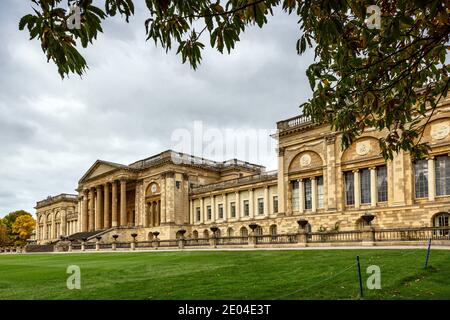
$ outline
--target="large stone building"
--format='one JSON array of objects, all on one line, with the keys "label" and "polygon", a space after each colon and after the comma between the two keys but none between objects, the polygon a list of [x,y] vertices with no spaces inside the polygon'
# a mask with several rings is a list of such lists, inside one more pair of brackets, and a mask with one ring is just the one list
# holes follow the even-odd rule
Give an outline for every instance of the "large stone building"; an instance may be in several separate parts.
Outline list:
[{"label": "large stone building", "polygon": [[376,216],[373,225],[377,228],[389,228],[449,225],[450,191],[450,98],[441,103],[426,126],[422,140],[430,143],[431,151],[426,159],[413,162],[408,152],[399,152],[392,161],[385,161],[380,155],[378,140],[383,134],[374,129],[369,129],[347,150],[341,150],[341,134],[330,131],[329,126],[315,124],[305,117],[300,116],[277,123],[278,157],[278,171],[266,172],[264,167],[237,160],[218,162],[170,151],[127,165],[97,160],[79,181],[76,195],[63,194],[38,202],[36,238],[40,244],[56,240],[61,236],[82,232],[92,235],[98,231],[106,242],[114,234],[120,234],[122,240],[131,240],[131,233],[137,233],[140,240],[147,240],[153,237],[152,232],[160,232],[159,239],[175,239],[180,228],[188,231],[185,236],[193,238],[209,237],[211,225],[218,226],[220,236],[246,235],[250,221],[259,224],[257,232],[267,234],[297,232],[297,220],[301,217],[309,220],[309,230],[354,230],[362,227],[361,215],[368,212]]}]

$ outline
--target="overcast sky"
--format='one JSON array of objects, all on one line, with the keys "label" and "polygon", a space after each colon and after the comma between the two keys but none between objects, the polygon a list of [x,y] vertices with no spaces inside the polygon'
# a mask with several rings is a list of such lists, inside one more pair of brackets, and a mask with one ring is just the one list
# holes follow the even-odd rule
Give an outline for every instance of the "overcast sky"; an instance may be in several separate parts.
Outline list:
[{"label": "overcast sky", "polygon": [[[89,64],[88,73],[81,79],[75,75],[62,81],[53,63],[47,63],[37,40],[30,42],[27,31],[20,32],[17,27],[20,17],[31,12],[30,0],[0,0],[0,217],[13,210],[24,209],[33,213],[35,203],[51,194],[74,193],[79,179],[97,159],[127,164],[165,150],[180,147],[180,135],[200,130],[205,136],[218,136],[230,141],[229,132],[258,132],[258,140],[269,140],[268,135],[275,129],[277,121],[297,115],[299,105],[312,95],[305,74],[306,67],[312,62],[312,53],[299,57],[294,47],[299,34],[296,17],[279,11],[263,29],[253,27],[246,32],[231,54],[222,55],[210,49],[204,52],[202,64],[195,72],[173,52],[166,53],[152,42],[145,42],[144,20],[147,16],[145,7],[136,0],[137,12],[128,25],[122,19],[113,19],[103,25],[104,32],[93,45],[83,52]],[[275,144],[270,145],[267,152],[260,150],[256,156],[252,150],[238,150],[224,155],[212,152],[204,141],[205,150],[194,146],[194,154],[222,161],[224,157],[235,157],[265,165],[268,169],[276,169]]]}]

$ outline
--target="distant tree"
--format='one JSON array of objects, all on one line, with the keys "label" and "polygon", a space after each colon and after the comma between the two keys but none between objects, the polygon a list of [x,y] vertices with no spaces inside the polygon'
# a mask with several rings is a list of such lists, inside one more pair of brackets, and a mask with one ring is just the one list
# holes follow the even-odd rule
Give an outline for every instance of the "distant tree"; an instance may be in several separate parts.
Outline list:
[{"label": "distant tree", "polygon": [[16,244],[26,244],[26,240],[30,238],[31,235],[35,228],[36,222],[31,215],[27,214],[23,215],[19,215],[12,225],[12,229],[13,233],[16,237]]},{"label": "distant tree", "polygon": [[6,226],[4,225],[1,218],[0,219],[0,246],[7,245],[10,243],[10,238],[9,238]]},{"label": "distant tree", "polygon": [[32,217],[31,214],[26,211],[22,210],[17,210],[19,211],[15,211],[11,212],[5,216],[2,220],[2,222],[6,229],[6,233],[8,238],[8,243],[13,243],[17,241],[21,241],[17,233],[14,232],[13,227],[14,224],[19,217],[23,216],[27,216]]},{"label": "distant tree", "polygon": [[[267,23],[275,7],[280,6],[284,11],[297,16],[299,34],[296,47],[299,54],[304,53],[308,46],[314,48],[316,61],[306,70],[313,96],[309,101],[303,104],[303,112],[317,123],[329,123],[333,129],[342,133],[342,145],[345,149],[370,126],[384,133],[380,146],[383,156],[388,159],[401,150],[409,151],[415,159],[428,153],[428,145],[421,141],[425,126],[440,100],[447,95],[449,87],[449,66],[446,59],[449,51],[450,17],[450,1],[434,0],[234,0],[225,1],[215,0],[145,0],[149,17],[145,22],[147,37],[163,47],[167,51],[177,44],[177,53],[181,55],[183,63],[188,61],[195,70],[202,59],[201,53],[206,42],[221,53],[232,50],[248,26],[255,25],[262,27]],[[127,22],[134,13],[134,0],[104,0],[104,10],[92,5],[93,0],[68,0],[69,4],[78,4],[79,14],[69,12],[61,6],[62,0],[30,0],[35,4],[34,13],[26,15],[20,20],[19,29],[27,28],[31,39],[39,39],[46,57],[57,65],[59,74],[63,77],[71,73],[82,75],[87,67],[87,62],[76,48],[77,42],[86,47],[95,40],[102,27],[102,20],[120,13]],[[73,19],[80,16],[80,28],[74,28]]]}]

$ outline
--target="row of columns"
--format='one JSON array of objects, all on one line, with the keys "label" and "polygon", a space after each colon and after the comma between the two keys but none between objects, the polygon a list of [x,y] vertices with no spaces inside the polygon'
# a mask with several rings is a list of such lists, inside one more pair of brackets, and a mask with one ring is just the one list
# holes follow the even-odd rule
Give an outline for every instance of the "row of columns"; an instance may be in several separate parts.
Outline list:
[{"label": "row of columns", "polygon": [[[235,191],[235,200],[233,201],[229,201],[227,193],[223,193],[221,202],[216,202],[216,195],[210,195],[211,217],[209,221],[205,207],[205,197],[198,198],[200,205],[200,220],[198,221],[196,216],[197,210],[194,205],[195,199],[190,199],[190,222],[191,224],[195,223],[216,222],[217,220],[226,221],[230,219],[234,219],[238,220],[245,216],[243,205],[243,200],[241,203],[240,191]],[[254,194],[254,189],[252,188],[248,190],[249,196],[249,212],[248,217],[253,218],[258,214],[258,206]],[[263,198],[264,208],[262,216],[269,216],[270,211],[269,200],[269,186],[265,186],[263,193]],[[219,218],[218,204],[223,204],[223,217]],[[235,203],[235,217],[231,217],[231,202]]]},{"label": "row of columns", "polygon": [[56,239],[62,235],[66,236],[67,235],[76,232],[77,226],[77,220],[67,222],[67,212],[64,210],[60,210],[60,220],[56,221],[54,217],[52,217],[51,221],[48,221],[48,215],[46,214],[43,215],[43,222],[37,226],[36,231],[36,240],[45,240]]},{"label": "row of columns", "polygon": [[[318,205],[317,194],[317,182],[316,177],[310,177],[312,178],[307,178],[312,181],[311,182],[311,211],[316,213]],[[304,180],[306,179],[298,179],[297,181],[299,186],[298,191],[299,207],[299,211],[300,213],[304,213],[305,209],[305,195]]]},{"label": "row of columns", "polygon": [[[359,169],[355,169],[357,170],[353,170],[354,180],[354,205],[356,209],[359,209],[361,205],[361,184],[360,173]],[[375,207],[377,203],[377,174],[376,167],[371,167],[369,168],[370,172],[370,182],[371,200],[370,205],[371,207]]]},{"label": "row of columns", "polygon": [[144,218],[144,227],[155,227],[160,226],[161,222],[161,202],[162,201],[159,200],[155,201],[151,201],[146,203],[146,208]]},{"label": "row of columns", "polygon": [[[128,225],[126,208],[127,202],[127,197],[126,192],[127,184],[126,180],[120,180],[120,217],[118,214],[118,187],[119,183],[115,181],[87,189],[83,191],[81,221],[82,227],[81,229],[83,232],[111,228],[109,227],[124,226]],[[111,186],[111,198],[110,195],[110,184]]]}]

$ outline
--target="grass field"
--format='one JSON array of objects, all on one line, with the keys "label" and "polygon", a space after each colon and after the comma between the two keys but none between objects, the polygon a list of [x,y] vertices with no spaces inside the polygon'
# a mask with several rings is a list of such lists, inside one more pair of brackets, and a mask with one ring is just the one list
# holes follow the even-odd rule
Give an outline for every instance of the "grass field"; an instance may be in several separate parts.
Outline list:
[{"label": "grass field", "polygon": [[[366,269],[368,265],[378,265],[381,269],[381,290],[365,290],[365,299],[450,299],[450,250],[431,250],[429,270],[423,271],[426,250],[362,250],[255,251],[218,251],[109,253],[0,255],[0,299],[359,299],[359,289],[355,259],[356,255],[360,256],[364,282],[367,278]],[[78,265],[81,270],[81,290],[69,290],[66,286],[67,275],[66,270],[69,265]]]}]

